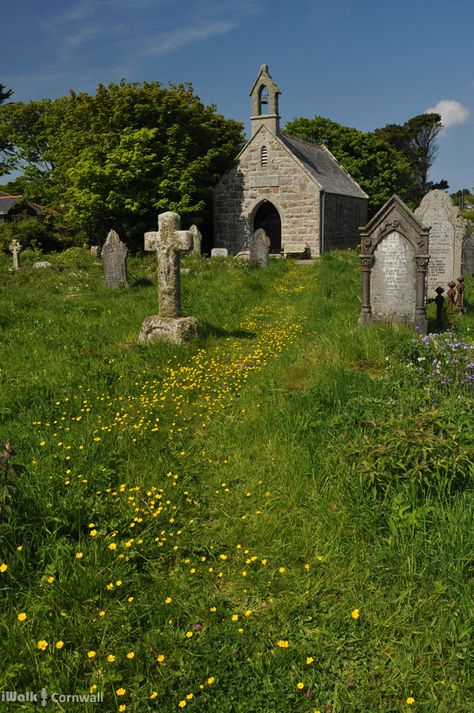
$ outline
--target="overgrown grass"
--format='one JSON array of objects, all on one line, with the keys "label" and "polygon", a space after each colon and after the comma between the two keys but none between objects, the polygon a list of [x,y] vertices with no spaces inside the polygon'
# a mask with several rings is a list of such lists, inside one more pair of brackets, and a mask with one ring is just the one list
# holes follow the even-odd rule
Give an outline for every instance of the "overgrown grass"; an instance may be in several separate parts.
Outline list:
[{"label": "overgrown grass", "polygon": [[[204,340],[181,347],[135,343],[142,320],[157,310],[153,259],[130,261],[130,288],[104,290],[100,266],[82,250],[53,257],[50,271],[0,272],[2,336],[1,439],[12,439],[18,454],[9,461],[27,466],[26,474],[4,474],[14,487],[0,528],[3,660],[0,690],[104,694],[104,703],[63,704],[65,710],[281,713],[472,710],[470,682],[471,628],[469,563],[473,544],[471,485],[473,462],[472,385],[466,377],[473,316],[468,312],[456,325],[465,347],[445,351],[441,367],[432,364],[449,339],[420,342],[408,328],[377,325],[357,329],[359,282],[357,259],[352,253],[328,254],[312,268],[279,261],[262,271],[232,260],[187,259],[190,274],[183,275],[184,313],[196,315],[204,330]],[[25,702],[20,709],[37,710]]]}]

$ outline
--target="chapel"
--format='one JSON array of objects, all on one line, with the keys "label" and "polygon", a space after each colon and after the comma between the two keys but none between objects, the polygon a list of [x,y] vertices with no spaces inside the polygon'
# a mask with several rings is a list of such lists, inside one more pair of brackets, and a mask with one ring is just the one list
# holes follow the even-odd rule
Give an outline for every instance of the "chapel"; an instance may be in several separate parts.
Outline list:
[{"label": "chapel", "polygon": [[324,145],[311,143],[292,137],[280,130],[279,101],[280,90],[270,75],[267,65],[262,65],[250,92],[251,102],[251,137],[237,157],[237,164],[220,179],[214,191],[214,245],[234,255],[247,249],[249,236],[259,228],[264,228],[271,242],[270,253],[283,254],[293,252],[296,246],[305,246],[307,257],[316,257],[325,251],[355,247],[359,244],[359,227],[367,223],[368,196]]}]

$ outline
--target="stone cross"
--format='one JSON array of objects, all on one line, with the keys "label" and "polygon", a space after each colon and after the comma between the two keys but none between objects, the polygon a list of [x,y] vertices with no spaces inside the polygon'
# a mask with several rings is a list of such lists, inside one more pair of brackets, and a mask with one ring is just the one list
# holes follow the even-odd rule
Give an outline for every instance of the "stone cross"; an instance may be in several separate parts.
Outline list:
[{"label": "stone cross", "polygon": [[250,263],[264,267],[268,267],[269,261],[269,251],[271,242],[264,229],[259,228],[249,237]]},{"label": "stone cross", "polygon": [[201,249],[202,235],[197,226],[196,225],[192,225],[189,232],[193,233],[192,234],[193,244],[193,248],[192,250],[193,254],[201,255]]},{"label": "stone cross", "polygon": [[172,212],[159,214],[158,221],[159,232],[145,232],[145,251],[155,251],[157,256],[158,289],[160,317],[169,318],[179,318],[181,314],[180,267],[180,254],[190,252],[193,246],[193,235],[191,231],[180,231],[180,216]]},{"label": "stone cross", "polygon": [[126,255],[128,251],[126,246],[120,239],[118,235],[114,230],[110,230],[101,251],[101,257],[103,262],[105,283],[106,287],[111,288],[116,288],[123,284],[127,285]]},{"label": "stone cross", "polygon": [[10,244],[9,249],[13,256],[13,269],[18,271],[19,267],[19,253],[23,247],[17,239],[13,239]]}]

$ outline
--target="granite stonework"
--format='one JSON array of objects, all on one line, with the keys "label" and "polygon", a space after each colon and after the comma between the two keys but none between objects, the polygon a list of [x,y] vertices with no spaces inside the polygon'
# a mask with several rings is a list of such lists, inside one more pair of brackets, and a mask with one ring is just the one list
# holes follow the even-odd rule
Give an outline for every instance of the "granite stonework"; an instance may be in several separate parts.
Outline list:
[{"label": "granite stonework", "polygon": [[462,251],[463,242],[467,235],[469,226],[468,221],[463,218],[458,208],[453,205],[450,196],[441,190],[435,189],[425,195],[415,213],[416,218],[425,226],[429,228],[430,256],[427,281],[428,295],[431,299],[439,285],[445,290],[449,282],[457,278],[461,273]]},{"label": "granite stonework", "polygon": [[259,228],[250,236],[249,243],[249,259],[251,263],[263,267],[268,267],[269,261],[270,240],[265,231],[261,228]]},{"label": "granite stonework", "polygon": [[101,251],[101,256],[103,264],[105,284],[107,288],[115,289],[122,285],[127,285],[127,270],[126,261],[128,250],[126,246],[120,239],[118,235],[114,230],[110,230]]},{"label": "granite stonework", "polygon": [[[321,252],[337,248],[356,247],[359,238],[358,228],[367,221],[368,196],[339,164],[326,147],[299,140],[280,131],[278,101],[280,91],[271,78],[267,65],[263,65],[251,91],[252,113],[252,136],[237,158],[238,163],[221,178],[214,190],[214,242],[217,247],[227,248],[232,255],[248,249],[250,236],[259,228],[264,228],[271,239],[272,253],[284,253],[286,243],[307,243],[311,257],[318,257]],[[272,232],[264,222],[261,208],[272,207],[274,218]],[[267,91],[268,103],[262,106],[262,90]]]},{"label": "granite stonework", "polygon": [[139,336],[139,341],[144,342],[160,340],[182,343],[196,336],[198,332],[198,326],[195,317],[181,317],[180,258],[181,253],[189,253],[193,248],[193,232],[180,230],[180,216],[172,212],[167,212],[159,215],[158,220],[159,230],[145,233],[145,251],[155,251],[157,259],[159,314],[147,318],[142,325]]},{"label": "granite stonework", "polygon": [[201,255],[201,251],[202,235],[199,229],[196,225],[192,225],[189,229],[192,235],[193,243],[192,253],[194,254]]},{"label": "granite stonework", "polygon": [[22,249],[22,245],[17,239],[13,239],[9,246],[9,249],[12,254],[13,262],[13,270],[17,271],[20,267],[19,254]]},{"label": "granite stonework", "polygon": [[429,260],[429,229],[422,226],[413,214],[398,196],[393,196],[364,228],[360,228],[361,238],[361,247],[360,258],[362,269],[362,301],[359,324],[365,324],[372,321],[396,322],[413,325],[422,334],[427,332],[426,308],[426,279]]},{"label": "granite stonework", "polygon": [[472,233],[466,237],[463,243],[462,262],[462,275],[470,277],[474,276],[474,233]]}]

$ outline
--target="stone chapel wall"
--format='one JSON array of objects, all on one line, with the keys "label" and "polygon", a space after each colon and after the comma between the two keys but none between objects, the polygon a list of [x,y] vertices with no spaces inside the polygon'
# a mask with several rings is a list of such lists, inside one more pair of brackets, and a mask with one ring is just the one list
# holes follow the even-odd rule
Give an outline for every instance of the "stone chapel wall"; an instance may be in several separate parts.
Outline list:
[{"label": "stone chapel wall", "polygon": [[367,224],[367,210],[368,200],[340,195],[326,193],[324,197],[324,226],[323,249],[325,252],[330,250],[354,248],[358,246],[359,242],[359,227]]}]

